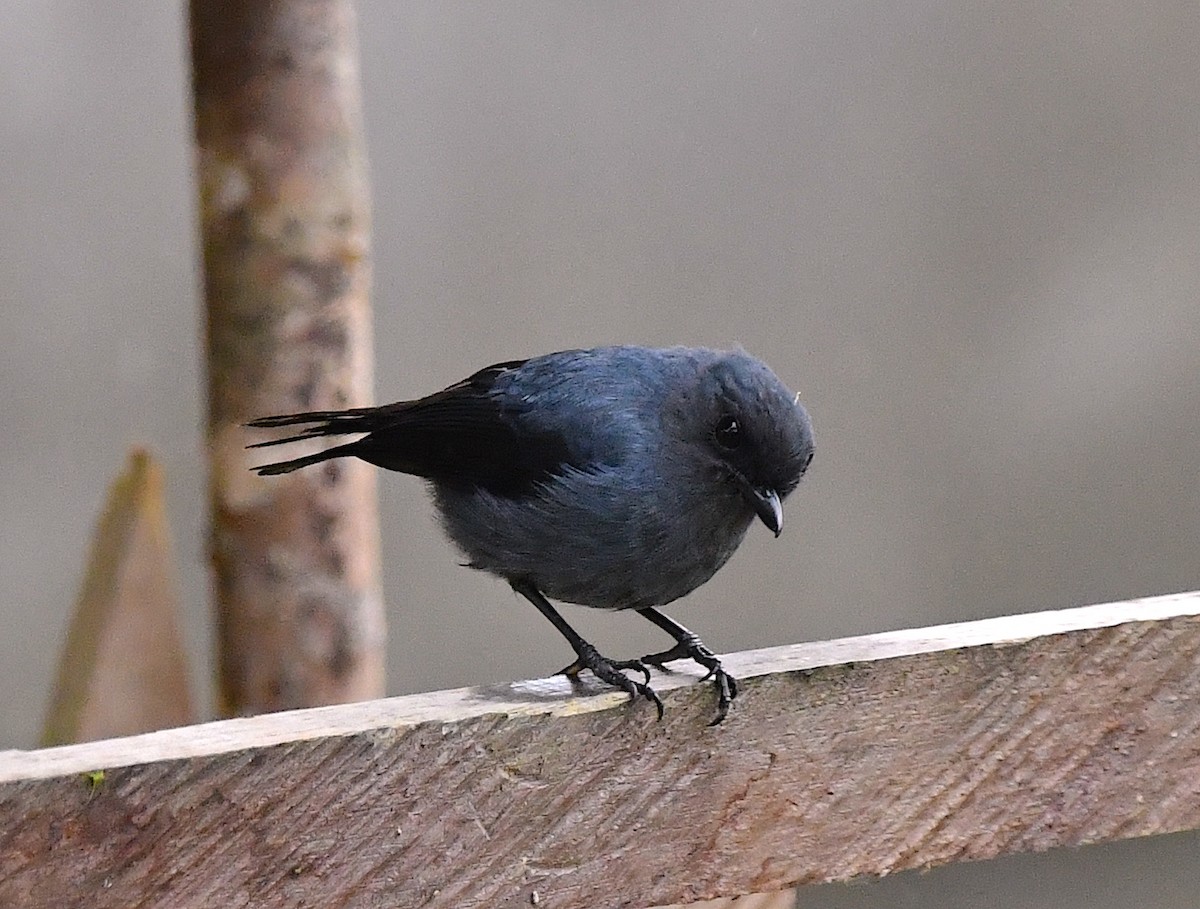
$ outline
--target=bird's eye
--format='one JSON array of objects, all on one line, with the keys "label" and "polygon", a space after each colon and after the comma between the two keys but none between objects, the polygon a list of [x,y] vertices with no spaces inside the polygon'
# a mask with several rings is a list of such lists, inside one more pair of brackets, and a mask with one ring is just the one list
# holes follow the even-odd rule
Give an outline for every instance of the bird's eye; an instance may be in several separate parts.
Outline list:
[{"label": "bird's eye", "polygon": [[728,415],[720,420],[714,430],[715,438],[719,445],[728,450],[738,449],[742,441],[740,425],[735,417]]}]

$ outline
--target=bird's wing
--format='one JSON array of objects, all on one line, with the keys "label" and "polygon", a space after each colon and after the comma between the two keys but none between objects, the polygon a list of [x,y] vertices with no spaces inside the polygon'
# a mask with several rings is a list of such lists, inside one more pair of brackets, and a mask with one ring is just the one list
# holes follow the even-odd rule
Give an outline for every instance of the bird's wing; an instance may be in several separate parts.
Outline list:
[{"label": "bird's wing", "polygon": [[572,465],[572,456],[566,439],[559,433],[532,427],[522,417],[520,402],[494,391],[497,379],[525,361],[510,361],[485,368],[466,379],[428,397],[379,408],[376,427],[354,447],[356,456],[381,467],[409,473],[447,484],[486,489],[501,496],[520,496]]},{"label": "bird's wing", "polygon": [[341,434],[368,433],[365,437],[344,447],[344,451],[383,468],[411,474],[449,484],[483,488],[500,495],[519,496],[570,466],[572,459],[563,435],[541,428],[532,428],[522,421],[520,403],[493,391],[497,379],[508,371],[519,367],[526,361],[510,361],[485,368],[466,379],[428,397],[372,408],[271,419],[272,426],[314,423],[295,438]]}]

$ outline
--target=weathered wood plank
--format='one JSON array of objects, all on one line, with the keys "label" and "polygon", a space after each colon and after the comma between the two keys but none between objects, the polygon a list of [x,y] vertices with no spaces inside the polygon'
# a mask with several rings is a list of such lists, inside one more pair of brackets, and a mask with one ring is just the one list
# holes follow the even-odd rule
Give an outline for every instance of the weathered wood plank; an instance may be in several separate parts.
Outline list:
[{"label": "weathered wood plank", "polygon": [[659,909],[793,909],[796,905],[796,889],[762,894],[749,894],[743,896],[702,901],[685,904],[677,904],[667,907],[659,907]]},{"label": "weathered wood plank", "polygon": [[88,565],[67,636],[42,737],[45,746],[138,733],[193,722],[195,715],[189,688],[186,653],[179,624],[173,555],[166,512],[163,471],[148,451],[138,448],[131,451],[126,468],[113,484],[93,538]]},{"label": "weathered wood plank", "polygon": [[[645,906],[773,890],[808,882],[1200,827],[1200,592],[731,655],[727,664],[746,684],[727,724],[711,730],[712,691],[687,674],[657,677],[668,710],[665,721],[609,692],[572,697],[561,678],[226,721],[87,745],[0,754],[0,905],[179,906],[529,906],[532,900],[554,907]],[[104,768],[98,786],[80,775]]]}]

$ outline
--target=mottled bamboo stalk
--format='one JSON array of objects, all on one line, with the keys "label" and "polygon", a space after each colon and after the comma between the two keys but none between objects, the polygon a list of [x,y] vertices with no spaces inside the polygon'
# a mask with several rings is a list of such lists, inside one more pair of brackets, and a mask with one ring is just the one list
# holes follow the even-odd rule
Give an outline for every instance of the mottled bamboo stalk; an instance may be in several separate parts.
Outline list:
[{"label": "mottled bamboo stalk", "polygon": [[262,459],[243,447],[255,438],[241,425],[252,417],[284,412],[354,406],[369,400],[372,380],[368,244],[369,211],[353,10],[348,0],[294,0],[287,2],[192,0],[190,7],[208,349],[208,433],[212,522],[210,549],[216,580],[220,712],[240,714],[372,698],[383,693],[383,617],[379,590],[377,510],[373,475],[364,464],[343,462],[281,478],[258,478],[248,468]]}]

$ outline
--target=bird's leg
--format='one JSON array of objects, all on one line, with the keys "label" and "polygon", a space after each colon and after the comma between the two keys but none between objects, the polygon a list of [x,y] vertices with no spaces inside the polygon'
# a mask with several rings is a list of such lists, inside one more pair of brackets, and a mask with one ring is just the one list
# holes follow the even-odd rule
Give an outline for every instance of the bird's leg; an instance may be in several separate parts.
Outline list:
[{"label": "bird's leg", "polygon": [[[574,680],[583,669],[590,669],[595,676],[606,683],[629,693],[631,698],[644,697],[655,705],[660,721],[663,717],[664,707],[659,697],[649,685],[650,672],[642,660],[613,661],[601,655],[594,646],[585,640],[568,624],[551,604],[529,580],[510,581],[513,589],[531,602],[559,631],[575,651],[577,659],[560,673]],[[629,678],[622,670],[643,672],[645,681],[639,682]]]},{"label": "bird's leg", "polygon": [[725,671],[719,658],[701,641],[697,635],[656,609],[649,607],[637,611],[655,625],[669,634],[676,640],[675,646],[662,652],[642,657],[642,661],[665,671],[665,663],[678,659],[691,659],[708,670],[702,681],[712,677],[718,693],[718,704],[717,717],[708,725],[713,726],[720,724],[725,719],[729,708],[738,691],[737,680]]}]

